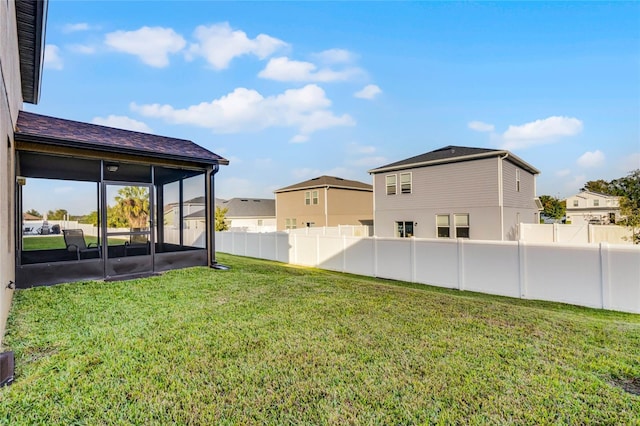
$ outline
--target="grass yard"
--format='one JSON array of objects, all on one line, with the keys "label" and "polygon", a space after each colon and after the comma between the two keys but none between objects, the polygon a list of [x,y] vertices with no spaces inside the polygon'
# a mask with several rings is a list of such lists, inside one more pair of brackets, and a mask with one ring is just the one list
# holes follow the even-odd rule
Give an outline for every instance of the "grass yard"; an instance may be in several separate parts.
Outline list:
[{"label": "grass yard", "polygon": [[360,277],[219,254],[219,261],[232,267],[230,272],[196,268],[167,272],[164,276],[123,282],[87,282],[17,291],[8,324],[5,345],[16,352],[16,382],[0,391],[0,423],[11,424],[435,424],[640,424],[640,397],[634,394],[640,381],[640,315],[592,310],[551,303],[524,301]]},{"label": "grass yard", "polygon": [[[39,250],[62,249],[66,248],[63,235],[55,235],[53,236],[23,236],[23,250],[29,251],[30,250]],[[123,245],[128,239],[109,238],[108,241],[110,246],[119,245]],[[87,245],[91,243],[97,244],[97,237],[93,236],[84,236]]]}]

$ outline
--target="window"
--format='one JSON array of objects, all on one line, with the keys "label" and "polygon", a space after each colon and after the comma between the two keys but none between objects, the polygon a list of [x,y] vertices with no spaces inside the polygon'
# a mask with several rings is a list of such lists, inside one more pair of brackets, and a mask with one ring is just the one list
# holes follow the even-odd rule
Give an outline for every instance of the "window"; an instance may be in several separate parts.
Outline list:
[{"label": "window", "polygon": [[470,238],[469,218],[469,214],[455,214],[454,217],[454,223],[456,231],[456,238]]},{"label": "window", "polygon": [[519,192],[520,192],[520,178],[521,178],[520,174],[520,170],[518,168],[516,171],[516,191]]},{"label": "window", "polygon": [[595,199],[593,201],[593,205],[594,207],[598,207],[600,205],[599,201],[601,200]]},{"label": "window", "polygon": [[297,227],[297,219],[295,218],[286,218],[285,221],[285,229],[296,229]]},{"label": "window", "polygon": [[263,219],[258,219],[257,222],[257,226],[263,226]]},{"label": "window", "polygon": [[401,222],[396,222],[396,237],[406,238],[411,237],[414,235],[413,230],[413,222],[403,221],[399,221]]},{"label": "window", "polygon": [[395,195],[397,192],[397,175],[393,174],[395,175],[387,175],[386,178],[386,194],[389,195]]},{"label": "window", "polygon": [[450,219],[449,215],[436,215],[437,229],[437,238],[450,238]]},{"label": "window", "polygon": [[579,203],[580,202],[576,199],[577,200],[573,200],[573,207],[578,207]]},{"label": "window", "polygon": [[305,194],[305,205],[310,205],[312,204],[317,205],[318,203],[318,191],[316,190],[314,191],[306,191]]},{"label": "window", "polygon": [[400,181],[401,193],[404,194],[410,194],[412,191],[412,175],[409,171],[409,173],[401,173],[400,176]]}]

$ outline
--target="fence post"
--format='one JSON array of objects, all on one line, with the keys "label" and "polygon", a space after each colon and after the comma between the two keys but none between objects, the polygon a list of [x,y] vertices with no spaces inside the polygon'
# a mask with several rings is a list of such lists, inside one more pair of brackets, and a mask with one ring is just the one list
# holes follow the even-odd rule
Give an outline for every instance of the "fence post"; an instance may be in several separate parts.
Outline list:
[{"label": "fence post", "polygon": [[527,298],[527,267],[526,248],[526,244],[524,240],[518,240],[518,250],[519,272],[519,278],[520,298]]},{"label": "fence post", "polygon": [[457,249],[458,271],[458,289],[462,291],[465,289],[464,274],[464,250],[463,248],[464,244],[464,240],[461,238],[457,238]]},{"label": "fence post", "polygon": [[297,242],[297,235],[298,234],[294,233],[289,235],[290,240],[292,235],[293,237],[293,247],[294,257],[293,262],[294,264],[298,264],[298,256],[297,251],[298,247]]},{"label": "fence post", "polygon": [[319,267],[320,263],[320,235],[316,235],[316,259],[315,266],[318,267]]},{"label": "fence post", "polygon": [[558,224],[554,222],[553,225],[553,241],[554,243],[559,242],[558,239]]},{"label": "fence post", "polygon": [[610,267],[609,250],[609,245],[605,242],[601,242],[599,245],[599,256],[600,260],[602,301],[602,309],[609,309],[610,305],[610,275],[609,271]]},{"label": "fence post", "polygon": [[374,235],[374,251],[373,255],[374,263],[374,269],[374,277],[378,277],[378,241],[377,236]]},{"label": "fence post", "polygon": [[342,248],[342,272],[346,272],[346,259],[347,243],[346,236],[343,235],[342,238],[342,243],[343,241]]},{"label": "fence post", "polygon": [[411,282],[414,283],[416,282],[416,241],[415,237],[411,237],[410,239],[411,241],[410,245],[411,251]]}]

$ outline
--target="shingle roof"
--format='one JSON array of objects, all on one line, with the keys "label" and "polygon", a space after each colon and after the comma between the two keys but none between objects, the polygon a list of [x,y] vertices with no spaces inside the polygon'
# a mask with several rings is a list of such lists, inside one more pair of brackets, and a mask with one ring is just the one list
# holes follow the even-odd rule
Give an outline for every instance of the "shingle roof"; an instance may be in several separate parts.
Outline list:
[{"label": "shingle roof", "polygon": [[535,174],[541,173],[537,169],[508,151],[504,150],[457,146],[450,145],[422,154],[392,163],[370,170],[369,173],[373,174],[381,172],[404,169],[422,166],[426,166],[451,162],[464,161],[475,159],[508,155],[507,159]]},{"label": "shingle roof", "polygon": [[344,179],[338,177],[328,176],[321,176],[309,180],[285,187],[274,191],[276,193],[302,189],[328,187],[373,191],[373,186],[369,184],[357,181]]},{"label": "shingle roof", "polygon": [[109,127],[46,116],[23,111],[20,111],[16,127],[15,138],[19,141],[31,142],[103,151],[136,154],[142,154],[150,156],[201,162],[208,164],[228,164],[228,160],[188,140],[161,136]]},{"label": "shingle roof", "polygon": [[45,36],[45,31],[47,18],[48,0],[15,0],[16,20],[22,93],[24,102],[36,104],[39,99],[44,54]]},{"label": "shingle roof", "polygon": [[216,207],[228,208],[228,211],[225,216],[229,218],[246,217],[275,217],[275,199],[243,198],[233,198],[229,200],[220,200],[216,199]]}]

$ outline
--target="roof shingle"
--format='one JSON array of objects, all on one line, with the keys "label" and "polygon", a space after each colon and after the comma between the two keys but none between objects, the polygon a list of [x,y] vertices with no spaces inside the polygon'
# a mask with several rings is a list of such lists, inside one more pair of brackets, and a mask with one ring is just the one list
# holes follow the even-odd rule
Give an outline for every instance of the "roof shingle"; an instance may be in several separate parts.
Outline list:
[{"label": "roof shingle", "polygon": [[139,154],[145,154],[151,156],[202,162],[208,164],[228,164],[228,160],[188,140],[168,137],[120,129],[99,125],[69,120],[20,111],[17,122],[15,136],[15,140],[106,151]]},{"label": "roof shingle", "polygon": [[373,191],[373,186],[369,184],[357,181],[344,179],[337,177],[323,175],[319,177],[285,187],[274,191],[276,193],[309,188],[330,187],[348,189],[364,190]]}]

